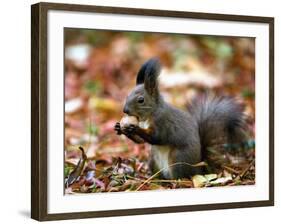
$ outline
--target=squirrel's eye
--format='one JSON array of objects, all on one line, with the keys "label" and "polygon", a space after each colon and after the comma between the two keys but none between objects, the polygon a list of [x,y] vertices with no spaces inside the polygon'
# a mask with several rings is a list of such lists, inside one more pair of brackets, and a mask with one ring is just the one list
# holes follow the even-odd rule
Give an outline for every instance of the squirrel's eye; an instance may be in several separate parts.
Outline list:
[{"label": "squirrel's eye", "polygon": [[144,98],[145,97],[142,96],[138,97],[137,102],[139,103],[143,103],[144,102]]}]

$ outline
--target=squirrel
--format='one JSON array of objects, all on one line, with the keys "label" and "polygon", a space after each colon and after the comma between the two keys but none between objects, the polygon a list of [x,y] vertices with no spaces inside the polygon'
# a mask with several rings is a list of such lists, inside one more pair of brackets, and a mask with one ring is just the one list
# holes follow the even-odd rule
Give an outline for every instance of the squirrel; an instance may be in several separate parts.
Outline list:
[{"label": "squirrel", "polygon": [[[127,127],[121,128],[120,123],[116,122],[115,129],[118,135],[124,134],[136,143],[148,142],[151,146],[151,152],[149,166],[152,172],[156,172],[162,170],[160,176],[165,179],[175,179],[194,176],[193,175],[204,173],[203,167],[192,165],[208,160],[206,150],[209,147],[215,144],[236,143],[246,141],[246,121],[243,106],[234,98],[225,96],[219,97],[209,96],[193,100],[189,106],[187,111],[180,110],[165,102],[159,91],[157,78],[160,74],[161,66],[159,59],[153,57],[142,65],[137,75],[135,87],[127,97],[123,110],[124,113],[130,116],[135,116],[139,121],[139,125],[131,124]],[[170,165],[177,163],[177,165],[172,166]]]}]

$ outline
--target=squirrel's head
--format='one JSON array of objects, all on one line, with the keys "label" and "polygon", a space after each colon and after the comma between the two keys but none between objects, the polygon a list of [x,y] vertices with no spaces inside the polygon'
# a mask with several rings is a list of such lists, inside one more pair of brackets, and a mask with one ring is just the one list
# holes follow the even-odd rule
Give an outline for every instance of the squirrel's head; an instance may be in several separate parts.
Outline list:
[{"label": "squirrel's head", "polygon": [[151,117],[152,113],[158,108],[158,104],[161,97],[158,88],[158,83],[157,78],[161,70],[161,66],[159,60],[154,57],[143,64],[138,72],[136,82],[136,86],[127,97],[123,112],[131,116],[136,116],[141,122]]}]

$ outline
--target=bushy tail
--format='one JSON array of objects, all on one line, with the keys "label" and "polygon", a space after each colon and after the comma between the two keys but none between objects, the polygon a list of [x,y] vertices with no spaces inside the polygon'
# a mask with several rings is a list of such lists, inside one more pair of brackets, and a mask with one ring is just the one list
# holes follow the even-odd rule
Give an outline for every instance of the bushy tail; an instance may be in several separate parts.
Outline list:
[{"label": "bushy tail", "polygon": [[244,108],[236,99],[229,97],[202,97],[204,98],[197,99],[192,102],[190,109],[191,115],[195,117],[198,123],[202,150],[203,150],[203,155],[205,149],[214,145],[224,144],[227,143],[234,144],[244,142],[246,139],[246,117],[244,113]]}]

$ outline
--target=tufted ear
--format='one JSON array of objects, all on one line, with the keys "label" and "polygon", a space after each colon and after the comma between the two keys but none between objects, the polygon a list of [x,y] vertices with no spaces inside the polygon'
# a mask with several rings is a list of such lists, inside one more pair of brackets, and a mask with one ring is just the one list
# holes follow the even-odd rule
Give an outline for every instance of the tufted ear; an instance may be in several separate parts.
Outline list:
[{"label": "tufted ear", "polygon": [[143,64],[139,71],[137,75],[136,84],[136,85],[143,84],[144,83],[145,73],[145,64]]},{"label": "tufted ear", "polygon": [[158,97],[159,93],[158,87],[158,83],[157,79],[160,73],[161,69],[161,65],[158,59],[156,58],[152,58],[145,63],[145,69],[144,86],[145,90],[152,96],[156,98]]},{"label": "tufted ear", "polygon": [[151,80],[152,76],[155,76],[156,80],[160,72],[161,68],[161,66],[159,60],[156,58],[151,58],[143,64],[139,71],[137,75],[136,83],[137,85],[142,84],[145,82],[146,77],[150,77]]}]

